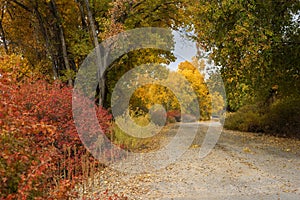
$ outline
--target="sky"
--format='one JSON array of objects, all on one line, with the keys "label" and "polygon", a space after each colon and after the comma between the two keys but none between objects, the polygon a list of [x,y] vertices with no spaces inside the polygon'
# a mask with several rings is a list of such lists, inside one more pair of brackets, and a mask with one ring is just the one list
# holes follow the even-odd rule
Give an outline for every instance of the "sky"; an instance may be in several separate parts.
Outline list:
[{"label": "sky", "polygon": [[[180,63],[187,60],[188,61],[192,61],[192,57],[196,56],[197,55],[197,51],[196,42],[193,41],[183,36],[178,32],[177,31],[173,31],[174,38],[175,42],[175,50],[171,52],[177,57],[176,61],[171,63],[167,66],[170,70],[175,71],[176,71],[179,64]],[[207,59],[203,58],[206,62],[206,68],[203,73],[205,74],[205,77],[206,81],[209,77],[209,74],[207,69],[209,68],[214,71],[214,69],[219,68],[214,65],[213,61],[209,64]]]},{"label": "sky", "polygon": [[192,41],[185,38],[177,32],[175,31],[173,31],[173,33],[175,41],[175,49],[173,52],[173,53],[176,57],[177,58],[176,61],[169,64],[168,68],[175,71],[176,69],[177,71],[178,64],[182,62],[187,60],[190,61],[192,60],[192,57],[196,56],[197,52],[196,45],[196,43]]}]

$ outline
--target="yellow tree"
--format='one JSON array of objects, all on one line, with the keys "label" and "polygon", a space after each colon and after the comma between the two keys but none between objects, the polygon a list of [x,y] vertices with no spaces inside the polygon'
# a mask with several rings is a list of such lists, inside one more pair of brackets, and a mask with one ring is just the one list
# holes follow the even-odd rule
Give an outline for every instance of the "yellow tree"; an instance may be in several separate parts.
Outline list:
[{"label": "yellow tree", "polygon": [[[197,109],[201,112],[200,113],[200,119],[204,120],[209,119],[211,112],[211,96],[205,83],[203,75],[190,63],[186,61],[180,64],[179,67],[178,72],[168,72],[168,78],[164,80],[158,81],[153,84],[148,84],[141,87],[136,90],[131,99],[130,103],[133,110],[138,110],[140,109],[147,113],[151,107],[156,104],[162,105],[167,111],[174,110],[182,111],[182,114],[193,114],[197,113]],[[199,62],[199,66],[203,66],[203,62]],[[141,75],[143,80],[148,78]],[[220,101],[219,100],[217,93],[216,96],[216,100]],[[194,95],[190,93],[194,93]]]},{"label": "yellow tree", "polygon": [[179,104],[177,99],[173,92],[168,88],[164,86],[157,84],[150,84],[139,88],[135,92],[131,100],[131,105],[136,108],[138,107],[143,110],[147,112],[153,105],[158,104],[163,106],[167,111],[171,110],[175,110],[179,109]]},{"label": "yellow tree", "polygon": [[[191,62],[185,61],[180,63],[178,67],[178,73],[183,75],[190,83],[194,91],[198,98],[198,102],[200,113],[200,114],[202,120],[206,120],[210,118],[212,106],[211,105],[211,94],[209,94],[209,91],[204,79],[204,75],[201,73],[201,69],[202,71],[204,67],[204,62],[194,62],[197,60],[193,60],[193,65]],[[190,108],[191,110],[196,109],[194,108]]]}]

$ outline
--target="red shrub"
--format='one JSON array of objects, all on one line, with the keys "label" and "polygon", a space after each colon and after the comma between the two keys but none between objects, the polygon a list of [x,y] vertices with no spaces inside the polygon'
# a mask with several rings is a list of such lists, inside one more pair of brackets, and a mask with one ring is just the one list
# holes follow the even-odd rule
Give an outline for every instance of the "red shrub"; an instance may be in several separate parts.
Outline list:
[{"label": "red shrub", "polygon": [[[86,152],[77,133],[72,114],[72,88],[65,86],[58,82],[51,84],[43,80],[36,81],[31,79],[25,79],[20,83],[8,73],[0,72],[0,94],[1,98],[0,111],[0,180],[1,184],[0,193],[0,199],[4,198],[8,199],[45,198],[51,199],[64,198],[73,186],[83,172],[80,164],[82,159],[85,158]],[[110,125],[111,115],[105,110],[101,108],[97,108],[97,115],[104,132],[108,133],[110,129]],[[48,197],[51,192],[52,196]]]},{"label": "red shrub", "polygon": [[168,122],[174,122],[174,120],[178,122],[182,121],[181,120],[181,112],[177,110],[171,110],[167,112],[167,118]]}]

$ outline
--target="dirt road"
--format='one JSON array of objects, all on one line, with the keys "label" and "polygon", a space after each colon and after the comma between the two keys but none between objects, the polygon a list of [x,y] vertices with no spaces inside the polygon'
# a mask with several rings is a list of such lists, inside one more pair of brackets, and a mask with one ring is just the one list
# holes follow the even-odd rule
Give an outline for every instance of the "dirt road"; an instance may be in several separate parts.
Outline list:
[{"label": "dirt road", "polygon": [[[207,125],[202,124],[190,148],[174,163],[155,171],[147,170],[147,165],[141,162],[141,167],[145,166],[144,172],[135,174],[121,172],[108,168],[101,172],[96,176],[94,186],[90,188],[89,196],[102,192],[106,190],[120,195],[124,194],[130,199],[241,199],[293,199],[297,200],[300,199],[300,141],[291,139],[278,138],[256,134],[230,131],[223,131],[216,145],[210,153],[205,157],[201,159],[198,154],[207,129]],[[177,132],[175,125],[161,145],[168,143]],[[188,131],[184,134],[187,139],[189,135]],[[192,127],[194,124],[186,124],[187,127]],[[133,163],[135,158],[131,158]],[[150,163],[151,158],[147,159]]]}]

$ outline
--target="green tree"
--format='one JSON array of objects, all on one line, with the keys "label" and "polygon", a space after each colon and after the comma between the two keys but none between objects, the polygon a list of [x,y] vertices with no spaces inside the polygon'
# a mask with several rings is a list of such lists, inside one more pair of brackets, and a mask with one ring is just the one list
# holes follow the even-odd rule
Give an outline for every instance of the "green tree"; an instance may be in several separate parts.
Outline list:
[{"label": "green tree", "polygon": [[193,2],[193,6],[190,6],[188,10],[193,18],[192,22],[197,38],[200,47],[212,52],[211,56],[217,65],[222,66],[221,71],[224,82],[226,87],[228,103],[233,110],[237,109],[246,102],[254,99],[265,99],[269,94],[270,88],[274,85],[279,85],[278,90],[279,94],[284,96],[292,94],[299,94],[300,87],[299,76],[299,71],[300,62],[298,58],[299,54],[299,16],[300,2],[296,0],[286,1],[270,1],[272,0],[246,1],[217,0],[207,1],[202,0]]}]

